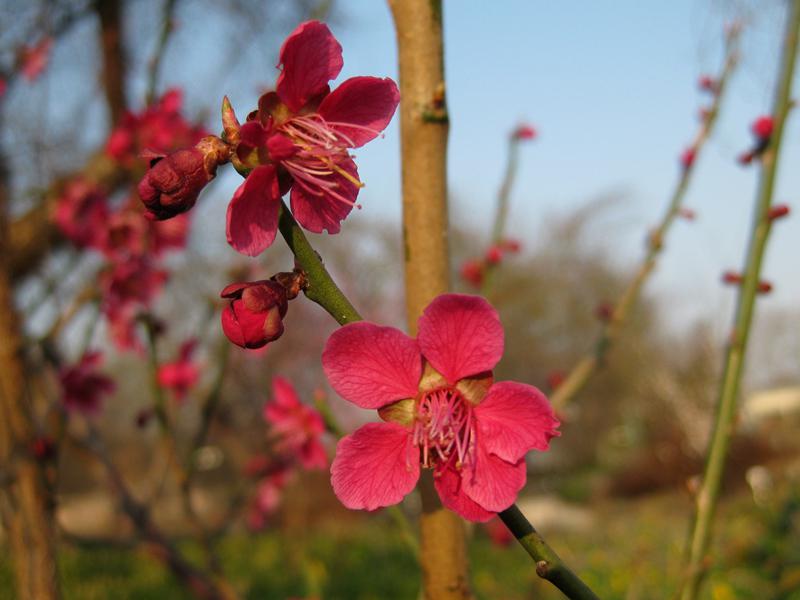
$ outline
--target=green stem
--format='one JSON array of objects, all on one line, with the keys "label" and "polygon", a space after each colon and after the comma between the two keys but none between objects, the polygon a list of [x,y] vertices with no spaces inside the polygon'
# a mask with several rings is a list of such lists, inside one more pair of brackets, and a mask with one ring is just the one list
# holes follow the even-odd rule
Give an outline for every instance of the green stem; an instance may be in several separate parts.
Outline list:
[{"label": "green stem", "polygon": [[734,327],[726,354],[725,366],[719,390],[715,421],[702,484],[697,496],[695,517],[689,544],[686,577],[686,582],[681,595],[681,600],[693,600],[697,597],[704,572],[713,519],[720,492],[722,476],[730,443],[748,339],[753,316],[762,262],[771,228],[771,221],[768,217],[776,178],[779,154],[785,124],[791,105],[791,87],[798,50],[798,37],[800,33],[800,0],[791,0],[781,66],[777,82],[772,113],[774,128],[769,144],[761,158],[762,167],[756,198],[756,204],[743,281],[739,293]]},{"label": "green stem", "polygon": [[[342,325],[363,319],[335,283],[326,270],[317,252],[312,248],[304,234],[284,203],[281,210],[279,225],[280,231],[295,256],[297,263],[305,272],[308,280],[307,297],[322,307]],[[537,561],[537,574],[546,579],[574,600],[597,598],[586,585],[569,569],[546,543],[514,504],[508,509],[502,512],[500,516],[524,548]],[[413,550],[418,551],[418,544],[415,537],[409,532],[406,517],[397,506],[389,507],[389,513],[395,521],[404,523],[403,530],[406,541]],[[336,432],[341,432],[341,428],[336,424],[329,410],[323,413],[326,423],[331,419],[330,430]],[[542,560],[546,563],[540,567]]]},{"label": "green stem", "polygon": [[305,290],[305,295],[324,309],[341,325],[363,319],[347,298],[341,291],[327,271],[318,254],[312,247],[286,205],[282,203],[279,221],[279,229],[289,248],[295,256],[296,262],[306,274],[308,280],[308,284]]},{"label": "green stem", "polygon": [[595,372],[601,365],[628,314],[640,295],[645,283],[653,272],[664,247],[664,240],[680,212],[701,152],[710,136],[717,121],[722,99],[728,83],[737,62],[738,46],[738,33],[734,33],[728,38],[726,56],[722,71],[717,81],[717,91],[713,102],[691,146],[694,150],[694,160],[682,170],[664,214],[658,225],[650,234],[648,250],[638,269],[614,306],[611,316],[604,325],[592,351],[581,359],[572,369],[565,379],[551,395],[551,401],[554,409],[560,410],[580,392]]},{"label": "green stem", "polygon": [[568,567],[529,522],[516,505],[512,506],[499,514],[500,518],[527,552],[536,562],[536,571],[539,576],[547,580],[561,591],[569,598],[575,600],[597,600],[598,596]]}]

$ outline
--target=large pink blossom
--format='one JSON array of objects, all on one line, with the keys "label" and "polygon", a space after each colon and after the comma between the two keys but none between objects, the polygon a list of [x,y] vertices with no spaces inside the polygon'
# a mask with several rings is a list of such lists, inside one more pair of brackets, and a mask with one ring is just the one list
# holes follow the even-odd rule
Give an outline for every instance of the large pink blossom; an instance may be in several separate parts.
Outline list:
[{"label": "large pink blossom", "polygon": [[396,329],[362,321],[347,325],[331,335],[322,356],[324,370],[333,388],[345,399],[363,408],[377,409],[384,422],[367,424],[340,440],[331,470],[333,490],[347,508],[372,510],[397,503],[414,488],[422,468],[433,469],[434,483],[444,505],[469,520],[484,521],[513,504],[526,479],[525,455],[530,449],[546,450],[558,424],[547,399],[537,388],[517,382],[493,382],[492,370],[503,353],[504,333],[496,311],[482,297],[448,294],[435,298],[420,317],[417,340]]},{"label": "large pink blossom", "polygon": [[237,155],[242,165],[253,170],[234,195],[227,213],[227,239],[237,251],[253,256],[257,255],[272,243],[276,235],[281,196],[291,189],[291,209],[298,222],[309,231],[338,233],[341,222],[353,208],[361,184],[354,162],[347,149],[359,147],[378,136],[391,120],[399,101],[399,90],[390,78],[356,77],[348,79],[331,92],[328,83],[337,77],[343,66],[341,47],[325,24],[315,21],[302,23],[285,41],[280,52],[280,73],[275,90],[260,97],[258,110],[253,112],[239,132]]},{"label": "large pink blossom", "polygon": [[317,411],[301,402],[292,384],[282,377],[274,377],[273,382],[273,399],[263,405],[263,415],[277,438],[277,450],[296,458],[305,469],[323,469],[328,466],[327,454],[320,438],[325,431],[325,426],[322,418]]},{"label": "large pink blossom", "polygon": [[85,354],[77,364],[61,369],[59,375],[62,391],[62,401],[67,411],[74,411],[93,416],[101,410],[104,397],[112,393],[115,389],[115,385],[112,379],[96,371],[102,361],[102,355],[98,352],[90,352]]}]

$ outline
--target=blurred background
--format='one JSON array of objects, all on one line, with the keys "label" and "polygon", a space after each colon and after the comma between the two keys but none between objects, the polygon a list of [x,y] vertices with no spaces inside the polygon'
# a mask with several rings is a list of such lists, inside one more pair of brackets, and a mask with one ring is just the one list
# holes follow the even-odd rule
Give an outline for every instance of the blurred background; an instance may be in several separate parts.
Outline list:
[{"label": "blurred background", "polygon": [[[345,65],[338,82],[354,75],[397,76],[395,33],[387,6],[370,0],[232,0],[0,1],[0,185],[9,198],[11,271],[44,441],[58,446],[50,469],[60,535],[60,566],[66,598],[190,598],[123,512],[103,466],[79,442],[95,428],[128,488],[191,563],[203,565],[202,548],[170,468],[170,455],[155,413],[164,406],[179,453],[187,454],[192,476],[191,503],[217,549],[223,572],[245,598],[414,598],[419,591],[418,568],[392,515],[347,512],[332,495],[326,471],[296,470],[268,507],[258,506],[263,478],[253,459],[272,453],[274,438],[260,414],[276,374],[291,380],[304,403],[326,406],[347,432],[371,417],[329,391],[319,364],[320,349],[336,324],[319,307],[301,298],[291,302],[283,337],[260,352],[230,347],[219,330],[220,290],[230,282],[263,278],[293,268],[292,255],[278,242],[258,259],[246,259],[226,245],[223,222],[227,203],[242,179],[231,169],[221,170],[155,265],[165,285],[144,294],[140,271],[128,276],[139,302],[121,326],[109,301],[114,262],[64,231],[56,216],[78,181],[100,186],[111,211],[136,211],[135,185],[146,167],[139,155],[148,141],[166,151],[196,142],[198,131],[219,132],[219,104],[226,94],[242,120],[275,81],[278,50],[285,36],[308,17],[325,20],[343,47]],[[784,1],[684,0],[652,6],[630,0],[580,5],[519,0],[489,9],[484,2],[446,3],[444,18],[450,131],[449,176],[453,275],[459,291],[475,291],[458,276],[461,264],[486,250],[511,132],[524,122],[536,128],[536,139],[522,145],[506,234],[522,248],[497,268],[489,298],[502,314],[507,350],[495,376],[531,383],[550,393],[583,355],[592,351],[602,327],[597,308],[618,298],[645,254],[648,231],[664,211],[709,95],[698,89],[698,78],[720,72],[725,24],[742,22],[741,60],[722,102],[718,125],[698,161],[686,202],[697,218],[677,223],[666,239],[663,257],[598,373],[562,414],[562,434],[547,453],[529,456],[530,477],[519,506],[562,556],[604,598],[669,598],[677,589],[696,476],[701,472],[724,350],[733,317],[736,288],[722,284],[722,272],[742,268],[758,170],[736,162],[751,145],[750,122],[769,112],[783,29]],[[800,277],[800,220],[789,217],[775,227],[763,272],[774,290],[760,298],[706,592],[709,598],[800,598],[800,437]],[[357,151],[363,207],[344,223],[341,236],[309,236],[344,291],[369,320],[403,326],[399,122],[397,116],[381,138]],[[559,598],[538,579],[524,551],[492,524],[473,528],[470,545],[475,591],[480,598]],[[103,353],[102,372],[117,384],[96,414],[68,413],[51,434],[52,406],[63,398],[64,372],[89,350]],[[185,342],[196,338],[195,376],[185,395],[168,388],[160,406],[147,382],[154,366],[174,362]],[[793,119],[786,129],[775,202],[792,204],[800,184],[800,122]],[[12,573],[5,552],[0,555],[0,597],[11,597]],[[419,508],[412,494],[401,509],[412,522]],[[120,130],[135,140],[119,151]],[[171,130],[167,140],[154,139],[161,126]],[[324,439],[332,456],[335,438]]]}]

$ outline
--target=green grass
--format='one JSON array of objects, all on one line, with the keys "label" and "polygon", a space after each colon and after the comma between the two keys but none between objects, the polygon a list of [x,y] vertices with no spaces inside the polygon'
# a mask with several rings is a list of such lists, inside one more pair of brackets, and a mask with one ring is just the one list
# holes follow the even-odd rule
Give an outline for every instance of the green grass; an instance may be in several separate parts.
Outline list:
[{"label": "green grass", "polygon": [[[417,599],[420,578],[415,562],[386,518],[375,517],[342,525],[334,523],[303,541],[289,542],[276,530],[257,535],[237,534],[228,536],[219,546],[225,569],[244,599],[271,600],[316,595],[321,598],[351,600]],[[672,597],[677,587],[689,500],[678,494],[637,501],[608,503],[598,507],[596,524],[588,533],[543,532],[558,551],[604,599],[646,600]],[[747,493],[726,502],[721,510],[715,556],[703,597],[715,600],[800,600],[800,501],[796,495],[785,494],[766,507],[757,507]],[[121,600],[180,599],[189,597],[171,576],[145,549],[63,546],[59,559],[65,600],[117,599]],[[535,575],[531,561],[516,543],[504,548],[494,547],[481,530],[471,537],[470,555],[474,587],[478,598],[509,600],[562,598],[560,594]],[[0,598],[13,598],[8,555],[0,556]],[[195,560],[200,555],[195,547],[184,547]]]}]

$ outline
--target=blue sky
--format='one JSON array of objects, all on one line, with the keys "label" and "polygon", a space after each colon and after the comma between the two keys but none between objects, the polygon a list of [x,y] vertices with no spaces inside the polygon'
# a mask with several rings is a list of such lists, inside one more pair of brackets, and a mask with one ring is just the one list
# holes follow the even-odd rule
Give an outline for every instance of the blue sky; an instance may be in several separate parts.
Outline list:
[{"label": "blue sky", "polygon": [[[570,211],[603,194],[620,192],[625,199],[597,236],[606,237],[623,263],[634,264],[642,254],[645,231],[661,216],[678,174],[677,157],[696,132],[698,108],[708,99],[696,89],[698,75],[717,72],[721,62],[723,24],[741,14],[747,22],[742,48],[742,60],[723,105],[716,132],[700,158],[687,203],[699,213],[696,223],[677,223],[668,239],[668,248],[649,289],[663,298],[681,321],[697,315],[714,316],[724,327],[729,323],[734,293],[719,284],[721,271],[742,265],[755,191],[758,169],[738,167],[734,158],[750,144],[749,124],[756,116],[769,112],[782,30],[782,2],[760,2],[757,14],[734,12],[732,3],[678,1],[654,4],[635,1],[564,3],[519,0],[490,5],[484,2],[445,2],[446,73],[451,124],[449,167],[453,218],[478,225],[489,221],[505,158],[505,136],[517,121],[531,121],[542,135],[524,149],[512,203],[511,235],[535,244],[544,215]],[[357,0],[341,4],[348,17],[331,26],[344,46],[345,66],[342,77],[365,74],[396,76],[396,51],[390,14],[383,2]],[[399,138],[396,120],[384,139],[359,150],[360,171],[368,186],[362,192],[364,218],[399,219]],[[763,306],[795,306],[800,295],[797,261],[800,239],[800,214],[776,224],[764,270],[776,289]],[[800,121],[793,119],[787,132],[776,201],[792,203],[800,188]]]},{"label": "blue sky", "polygon": [[[661,263],[647,290],[666,302],[673,324],[690,324],[695,316],[711,316],[721,332],[730,325],[734,291],[719,284],[722,271],[741,267],[749,229],[758,169],[738,167],[734,158],[752,143],[748,128],[754,118],[769,111],[780,43],[784,1],[761,0],[747,13],[740,12],[748,3],[718,0],[648,3],[632,0],[609,2],[554,2],[515,0],[496,3],[465,1],[445,2],[446,74],[451,125],[449,168],[453,220],[482,227],[492,220],[495,194],[504,168],[506,136],[516,123],[528,120],[540,133],[538,140],[522,149],[519,175],[512,198],[509,234],[534,247],[548,215],[566,214],[602,195],[617,194],[624,200],[594,235],[606,241],[621,263],[633,267],[642,258],[644,233],[662,214],[678,175],[678,157],[697,131],[697,111],[709,99],[697,90],[698,75],[718,72],[722,56],[722,25],[738,16],[746,19],[741,65],[730,86],[715,133],[700,159],[686,204],[699,213],[696,223],[678,222],[670,233]],[[233,34],[199,4],[188,3],[165,61],[167,67],[165,83],[186,85],[189,108],[207,107],[227,92],[241,117],[255,105],[259,90],[273,82],[277,43],[296,26],[275,17],[271,25],[285,30],[245,49],[235,68],[204,84],[198,82],[225,61],[211,52]],[[345,65],[339,80],[356,75],[398,76],[393,24],[386,4],[378,0],[342,0],[330,26],[344,48]],[[367,185],[359,199],[364,207],[358,218],[400,222],[399,122],[395,119],[384,137],[357,151],[359,171]],[[776,289],[761,305],[765,307],[793,307],[800,295],[796,263],[800,248],[800,214],[776,225],[763,271]],[[794,118],[788,128],[775,201],[793,203],[800,189],[800,138],[800,120]],[[223,236],[217,228],[226,203],[206,203],[201,212],[214,216],[198,224],[200,236]],[[240,183],[236,175],[223,176],[214,195],[227,195]],[[158,19],[158,12],[140,5],[138,20]],[[203,61],[195,54],[198,39],[204,39]]]}]

